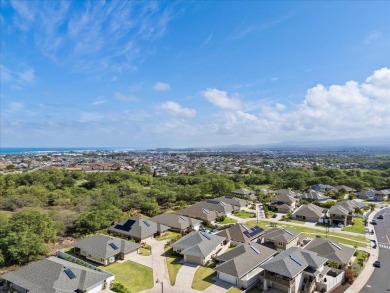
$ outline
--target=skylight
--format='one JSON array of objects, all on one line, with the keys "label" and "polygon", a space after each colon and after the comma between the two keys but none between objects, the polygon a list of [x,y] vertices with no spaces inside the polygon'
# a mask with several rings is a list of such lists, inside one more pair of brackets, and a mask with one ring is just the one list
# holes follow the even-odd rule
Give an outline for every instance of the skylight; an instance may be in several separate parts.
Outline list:
[{"label": "skylight", "polygon": [[202,211],[207,214],[209,214],[209,210],[208,210],[204,208],[203,207]]},{"label": "skylight", "polygon": [[143,221],[146,226],[149,227],[151,226],[149,222],[145,220]]},{"label": "skylight", "polygon": [[337,249],[342,250],[342,249],[343,248],[338,245],[330,241],[329,241],[331,245],[335,246]]},{"label": "skylight", "polygon": [[200,234],[206,238],[206,239],[211,240],[210,236],[208,234],[200,232]]},{"label": "skylight", "polygon": [[255,254],[260,254],[260,251],[255,247],[250,244],[248,245],[257,253]]},{"label": "skylight", "polygon": [[303,264],[303,263],[291,255],[289,255],[289,258],[295,262],[300,266],[304,265]]},{"label": "skylight", "polygon": [[186,221],[186,217],[185,219],[184,217],[180,215],[179,218],[184,221]]},{"label": "skylight", "polygon": [[250,230],[246,225],[242,224],[242,226],[245,230],[249,231]]},{"label": "skylight", "polygon": [[285,232],[290,235],[293,236],[293,233],[285,229],[283,229],[284,231]]},{"label": "skylight", "polygon": [[113,248],[114,250],[118,250],[119,249],[115,243],[109,243],[109,246]]},{"label": "skylight", "polygon": [[227,204],[222,201],[220,202],[222,206],[227,206],[225,205]]},{"label": "skylight", "polygon": [[66,267],[65,266],[64,271],[69,278],[69,279],[73,279],[77,277],[76,276],[72,271],[72,270]]}]

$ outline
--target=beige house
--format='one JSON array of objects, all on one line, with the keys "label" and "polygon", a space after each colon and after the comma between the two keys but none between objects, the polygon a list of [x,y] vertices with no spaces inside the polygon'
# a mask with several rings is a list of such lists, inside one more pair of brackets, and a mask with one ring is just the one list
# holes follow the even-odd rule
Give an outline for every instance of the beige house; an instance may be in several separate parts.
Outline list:
[{"label": "beige house", "polygon": [[292,218],[298,220],[312,222],[319,222],[322,217],[324,216],[324,210],[323,208],[313,204],[305,204],[301,206],[292,214]]},{"label": "beige house", "polygon": [[267,230],[260,236],[259,241],[259,243],[269,246],[278,250],[285,250],[291,247],[297,246],[299,241],[299,237],[300,233],[290,229],[289,230],[281,228],[271,228]]}]

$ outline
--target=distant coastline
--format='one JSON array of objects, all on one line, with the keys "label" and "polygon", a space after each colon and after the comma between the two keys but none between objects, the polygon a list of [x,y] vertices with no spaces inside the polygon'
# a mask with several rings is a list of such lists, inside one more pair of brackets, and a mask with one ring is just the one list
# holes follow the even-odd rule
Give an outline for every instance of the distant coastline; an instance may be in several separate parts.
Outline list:
[{"label": "distant coastline", "polygon": [[46,147],[48,148],[42,147],[37,147],[35,148],[0,148],[0,155],[13,154],[26,154],[47,153],[51,153],[60,152],[58,153],[70,152],[101,151],[129,151],[134,149],[126,148],[104,147],[67,147],[69,148],[61,147]]}]

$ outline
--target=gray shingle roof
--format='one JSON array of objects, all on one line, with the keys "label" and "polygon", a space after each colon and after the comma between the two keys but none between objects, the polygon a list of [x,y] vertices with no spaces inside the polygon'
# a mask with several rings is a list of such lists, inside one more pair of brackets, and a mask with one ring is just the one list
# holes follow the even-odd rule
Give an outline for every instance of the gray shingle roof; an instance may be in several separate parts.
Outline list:
[{"label": "gray shingle roof", "polygon": [[173,249],[180,249],[182,255],[188,255],[200,257],[206,257],[226,239],[225,237],[221,237],[216,235],[210,234],[203,232],[193,231],[172,244]]},{"label": "gray shingle roof", "polygon": [[184,215],[190,217],[201,219],[202,221],[206,221],[210,222],[215,221],[217,217],[221,215],[222,214],[214,210],[210,209],[209,205],[204,204],[207,203],[203,201],[194,204],[184,209],[175,212],[175,214]]},{"label": "gray shingle roof", "polygon": [[268,239],[276,241],[285,243],[289,243],[293,240],[297,238],[299,235],[301,233],[290,229],[286,229],[275,227],[276,228],[271,228],[265,231],[265,232],[261,237],[261,238]]},{"label": "gray shingle roof", "polygon": [[[80,240],[75,243],[74,246],[83,250],[91,254],[99,256],[103,258],[106,258],[117,255],[119,252],[126,253],[137,250],[140,246],[139,244],[110,236],[101,234],[97,234]],[[113,242],[114,246],[111,246]],[[117,249],[113,248],[117,246]]]},{"label": "gray shingle roof", "polygon": [[237,223],[232,226],[217,233],[216,235],[224,237],[228,238],[227,239],[243,243],[246,242],[250,241],[259,237],[264,233],[264,229],[261,228],[257,226],[253,227],[248,227],[242,224]]},{"label": "gray shingle roof", "polygon": [[316,205],[312,204],[307,204],[303,205],[302,205],[295,211],[294,211],[293,215],[297,215],[302,216],[314,218],[319,218],[323,215],[323,211],[324,209]]},{"label": "gray shingle roof", "polygon": [[347,264],[355,253],[356,249],[343,245],[337,242],[326,239],[320,238],[315,238],[306,245],[304,249],[307,250],[312,251],[316,253],[320,256],[324,257],[330,260],[335,261],[340,264]]},{"label": "gray shingle roof", "polygon": [[161,214],[151,218],[150,220],[160,224],[162,224],[172,228],[183,230],[185,230],[192,226],[193,227],[201,224],[201,222],[203,221],[192,218],[171,213],[165,213]]},{"label": "gray shingle roof", "polygon": [[248,205],[248,201],[244,200],[246,199],[241,199],[236,197],[228,196],[221,196],[223,197],[214,198],[213,200],[215,201],[224,202],[233,206],[240,207],[238,208],[244,207]]},{"label": "gray shingle roof", "polygon": [[340,205],[336,205],[332,206],[329,210],[329,214],[332,215],[338,215],[347,216],[349,213],[349,211]]},{"label": "gray shingle roof", "polygon": [[[74,292],[77,290],[85,290],[103,281],[112,276],[111,274],[104,272],[96,271],[73,263],[56,257],[50,257],[46,259],[32,263],[17,270],[3,275],[1,277],[6,280],[11,282],[26,289],[31,293],[42,293],[65,292]],[[76,277],[71,280],[65,272],[65,268],[69,268],[73,272]]]},{"label": "gray shingle roof", "polygon": [[130,219],[118,223],[109,228],[108,231],[124,235],[128,237],[132,237],[136,239],[142,239],[147,238],[152,236],[156,233],[165,231],[169,229],[166,225],[158,224],[148,219],[144,219],[139,215],[131,217]]},{"label": "gray shingle roof", "polygon": [[244,243],[221,255],[217,257],[217,260],[224,262],[218,266],[213,270],[220,272],[233,276],[240,278],[257,267],[264,262],[277,253],[277,251],[256,243]]},{"label": "gray shingle roof", "polygon": [[309,267],[316,269],[325,263],[327,259],[317,255],[316,253],[309,251],[296,247],[291,247],[261,265],[262,268],[268,271],[276,273],[286,277],[293,278],[304,270]]},{"label": "gray shingle roof", "polygon": [[330,197],[326,196],[324,193],[320,192],[310,189],[303,193],[301,197],[302,199],[313,200],[319,201],[324,200],[330,199]]}]

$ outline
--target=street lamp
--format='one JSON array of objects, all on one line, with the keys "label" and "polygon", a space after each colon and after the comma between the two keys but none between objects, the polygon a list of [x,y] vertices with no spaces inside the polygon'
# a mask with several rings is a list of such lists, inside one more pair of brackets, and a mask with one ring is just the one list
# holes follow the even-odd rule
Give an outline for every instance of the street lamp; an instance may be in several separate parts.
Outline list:
[{"label": "street lamp", "polygon": [[163,289],[163,281],[161,281],[158,279],[157,278],[156,283],[160,283],[161,285],[161,292],[163,293],[164,292]]}]

